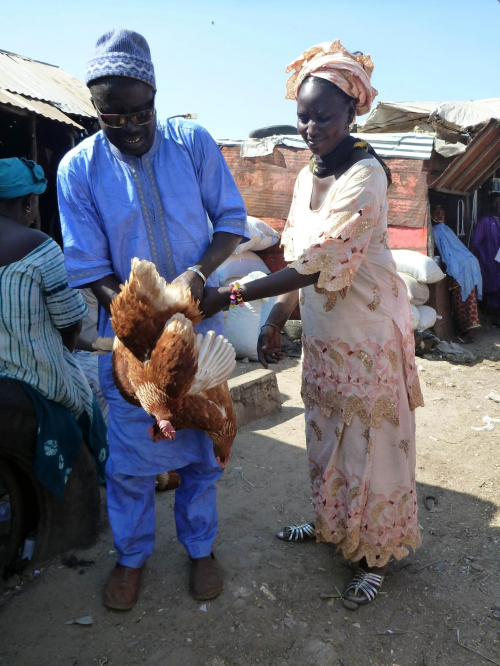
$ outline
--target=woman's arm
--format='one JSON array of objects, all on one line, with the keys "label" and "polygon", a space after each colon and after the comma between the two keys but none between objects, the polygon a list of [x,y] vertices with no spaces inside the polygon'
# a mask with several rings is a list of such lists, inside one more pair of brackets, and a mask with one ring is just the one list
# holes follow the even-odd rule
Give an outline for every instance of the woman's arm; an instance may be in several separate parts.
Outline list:
[{"label": "woman's arm", "polygon": [[[240,286],[243,300],[247,302],[269,297],[279,296],[293,292],[289,299],[279,300],[280,305],[275,314],[279,313],[282,328],[297,303],[298,299],[297,291],[301,288],[316,283],[319,273],[307,275],[298,273],[294,268],[286,268],[265,277]],[[221,310],[229,307],[231,293],[229,287],[221,287],[217,288],[205,288],[203,298],[200,307],[205,317],[211,317]],[[287,313],[286,310],[293,300],[294,304]]]},{"label": "woman's arm", "polygon": [[70,326],[63,328],[59,328],[57,329],[61,335],[64,346],[71,352],[73,352],[76,346],[76,343],[82,327],[82,320],[81,320]]}]

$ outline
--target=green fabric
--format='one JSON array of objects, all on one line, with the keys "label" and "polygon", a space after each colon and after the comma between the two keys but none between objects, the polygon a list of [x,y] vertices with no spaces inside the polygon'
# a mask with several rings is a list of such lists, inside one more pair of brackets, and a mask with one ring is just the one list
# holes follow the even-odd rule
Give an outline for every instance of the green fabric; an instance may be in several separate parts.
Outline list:
[{"label": "green fabric", "polygon": [[95,459],[100,482],[104,484],[105,474],[105,464],[108,456],[107,427],[97,402],[93,400],[93,415],[92,424],[86,410],[77,420],[73,414],[59,403],[47,399],[29,385],[20,382],[33,401],[38,423],[34,470],[36,478],[51,492],[61,500],[64,489],[83,440],[88,444]]},{"label": "green fabric", "polygon": [[47,184],[47,180],[44,176],[43,169],[33,161],[22,158],[9,158],[5,159],[0,159],[0,199],[11,199],[21,197],[32,193],[41,194],[46,190]]}]

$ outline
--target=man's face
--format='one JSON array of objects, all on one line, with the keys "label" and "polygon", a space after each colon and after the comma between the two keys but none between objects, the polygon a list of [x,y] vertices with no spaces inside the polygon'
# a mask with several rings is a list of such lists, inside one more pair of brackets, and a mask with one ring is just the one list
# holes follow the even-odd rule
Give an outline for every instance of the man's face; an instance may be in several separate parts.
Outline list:
[{"label": "man's face", "polygon": [[107,125],[100,115],[113,114],[121,114],[125,115],[134,114],[154,108],[155,93],[152,87],[141,81],[127,77],[113,76],[100,79],[90,86],[91,95],[95,106],[99,113],[99,121],[101,128],[108,139],[120,152],[126,155],[137,156],[145,155],[151,148],[154,141],[156,126],[156,119],[155,115],[149,123],[142,125],[135,125],[129,117],[124,127],[112,128]]},{"label": "man's face", "polygon": [[495,216],[499,216],[500,214],[500,195],[496,195],[491,198],[491,210],[493,215]]}]

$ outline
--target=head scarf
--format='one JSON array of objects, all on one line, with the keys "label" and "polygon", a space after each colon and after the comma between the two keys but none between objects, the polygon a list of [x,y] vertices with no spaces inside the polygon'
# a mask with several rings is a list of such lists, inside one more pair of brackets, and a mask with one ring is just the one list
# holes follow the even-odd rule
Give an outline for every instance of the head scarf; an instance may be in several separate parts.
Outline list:
[{"label": "head scarf", "polygon": [[92,81],[105,76],[120,76],[137,79],[149,85],[156,91],[155,75],[149,46],[144,37],[133,31],[120,28],[115,28],[101,36],[97,41],[94,53],[87,64],[85,81],[88,86]]},{"label": "head scarf", "polygon": [[446,215],[443,205],[438,205],[432,204],[430,207],[431,219],[433,223],[437,224],[445,222]]},{"label": "head scarf", "polygon": [[286,83],[286,99],[296,100],[300,86],[306,77],[313,76],[326,79],[337,86],[349,96],[357,99],[356,115],[363,115],[369,111],[378,91],[371,86],[370,79],[374,65],[369,55],[355,55],[348,52],[338,39],[332,43],[324,42],[308,49],[298,58],[287,66],[286,73],[295,70]]},{"label": "head scarf", "polygon": [[22,158],[10,158],[6,159],[0,159],[0,199],[12,199],[24,196],[32,193],[41,194],[46,190],[47,184],[47,180],[44,176],[43,169],[33,161]]}]

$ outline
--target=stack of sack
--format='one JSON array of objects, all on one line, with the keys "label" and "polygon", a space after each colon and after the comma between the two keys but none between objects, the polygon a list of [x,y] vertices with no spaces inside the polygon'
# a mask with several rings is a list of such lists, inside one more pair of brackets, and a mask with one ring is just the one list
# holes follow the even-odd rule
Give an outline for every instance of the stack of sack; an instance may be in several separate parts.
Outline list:
[{"label": "stack of sack", "polygon": [[[228,286],[233,282],[244,284],[250,281],[264,277],[271,272],[256,252],[266,249],[279,242],[281,235],[261,219],[247,216],[246,235],[250,240],[239,245],[234,252],[217,270],[220,286]],[[275,298],[267,298],[246,303],[241,307],[231,308],[224,313],[226,337],[235,349],[237,358],[257,361],[257,342],[261,326],[265,323],[269,313],[275,302]]]},{"label": "stack of sack", "polygon": [[413,330],[422,331],[433,327],[438,317],[435,309],[426,304],[429,298],[429,290],[428,285],[444,279],[445,275],[434,260],[418,252],[410,250],[393,250],[392,252],[399,275],[405,282],[411,306]]}]

